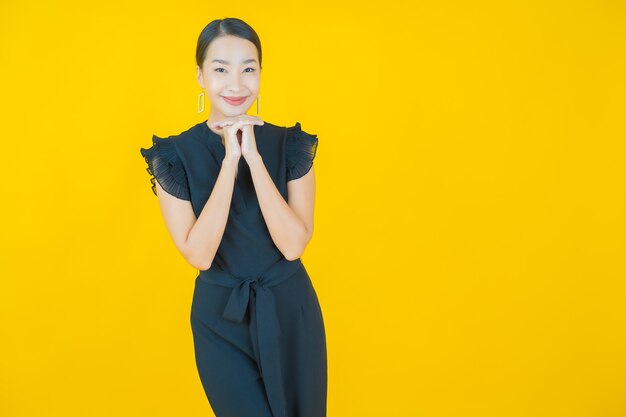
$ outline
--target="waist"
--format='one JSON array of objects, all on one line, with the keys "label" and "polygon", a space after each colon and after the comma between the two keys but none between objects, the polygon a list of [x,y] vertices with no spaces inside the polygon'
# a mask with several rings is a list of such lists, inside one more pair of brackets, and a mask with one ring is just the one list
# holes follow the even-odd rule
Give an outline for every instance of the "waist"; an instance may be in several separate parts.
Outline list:
[{"label": "waist", "polygon": [[234,288],[247,281],[251,282],[255,282],[266,287],[271,287],[277,285],[305,269],[303,264],[300,258],[291,261],[284,258],[281,259],[262,272],[251,276],[236,276],[228,272],[218,268],[212,268],[205,270],[201,270],[196,279],[211,284],[226,287]]}]

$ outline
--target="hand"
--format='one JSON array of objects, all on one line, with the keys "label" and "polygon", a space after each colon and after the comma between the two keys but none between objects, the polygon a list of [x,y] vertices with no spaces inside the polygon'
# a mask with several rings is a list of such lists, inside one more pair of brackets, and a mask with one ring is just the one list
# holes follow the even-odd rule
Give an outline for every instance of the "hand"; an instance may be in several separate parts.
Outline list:
[{"label": "hand", "polygon": [[216,130],[224,130],[226,154],[227,159],[237,165],[241,154],[247,159],[251,156],[258,154],[253,126],[256,125],[263,125],[264,123],[261,119],[255,116],[243,115],[240,116],[227,118],[209,125]]}]

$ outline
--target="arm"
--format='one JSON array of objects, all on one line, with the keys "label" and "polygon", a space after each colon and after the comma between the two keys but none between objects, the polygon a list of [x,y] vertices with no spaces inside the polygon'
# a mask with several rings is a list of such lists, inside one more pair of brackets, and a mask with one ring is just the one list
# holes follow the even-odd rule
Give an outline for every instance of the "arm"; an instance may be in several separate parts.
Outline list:
[{"label": "arm", "polygon": [[228,217],[234,186],[236,166],[224,159],[221,169],[213,190],[197,220],[190,201],[179,199],[165,192],[157,181],[156,186],[159,205],[168,230],[177,248],[189,264],[200,270],[205,270],[210,267],[222,239]]},{"label": "arm", "polygon": [[247,158],[260,207],[272,238],[277,247],[288,260],[295,260],[301,256],[312,237],[313,231],[313,222],[315,191],[315,180],[313,166],[303,177],[288,182],[288,202],[286,202],[276,187],[259,154],[256,154],[252,157]]}]

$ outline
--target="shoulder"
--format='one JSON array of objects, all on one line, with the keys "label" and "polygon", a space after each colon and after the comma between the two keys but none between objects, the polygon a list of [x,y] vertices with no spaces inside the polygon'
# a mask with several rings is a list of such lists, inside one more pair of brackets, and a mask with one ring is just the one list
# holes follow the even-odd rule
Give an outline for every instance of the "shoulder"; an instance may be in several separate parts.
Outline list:
[{"label": "shoulder", "polygon": [[[168,139],[175,143],[178,146],[183,145],[187,143],[197,143],[201,140],[203,132],[203,126],[204,122],[200,122],[195,124],[176,134],[168,136]],[[205,125],[204,127],[209,128]]]},{"label": "shoulder", "polygon": [[167,193],[184,200],[190,200],[190,192],[186,173],[175,145],[175,137],[171,136],[163,138],[153,134],[152,137],[152,146],[145,148],[140,148],[141,154],[147,165],[146,170],[151,175],[152,190],[155,195],[157,194],[155,181],[158,181],[161,186]]},{"label": "shoulder", "polygon": [[317,134],[308,132],[303,130],[300,122],[296,122],[295,125],[285,126],[285,149],[287,168],[287,181],[293,180],[304,176],[311,168],[317,152],[318,142]]},{"label": "shoulder", "polygon": [[317,135],[304,130],[303,130],[300,122],[295,122],[295,124],[282,125],[276,124],[266,121],[264,121],[264,125],[260,126],[262,132],[263,131],[274,132],[282,136],[294,138],[294,137],[311,136],[315,137]]},{"label": "shoulder", "polygon": [[295,124],[290,126],[286,126],[286,135],[288,140],[294,142],[303,142],[307,144],[317,144],[317,134],[309,132],[310,131],[303,130],[300,122],[296,122]]},{"label": "shoulder", "polygon": [[163,137],[163,138],[156,136],[156,142],[168,143],[165,146],[175,150],[183,161],[191,155],[207,150],[206,139],[203,135],[203,127],[204,121],[193,125],[177,133],[171,134]]},{"label": "shoulder", "polygon": [[254,128],[256,136],[270,139],[279,140],[283,139],[285,132],[286,128],[287,127],[264,120],[263,121],[263,125],[255,125]]}]

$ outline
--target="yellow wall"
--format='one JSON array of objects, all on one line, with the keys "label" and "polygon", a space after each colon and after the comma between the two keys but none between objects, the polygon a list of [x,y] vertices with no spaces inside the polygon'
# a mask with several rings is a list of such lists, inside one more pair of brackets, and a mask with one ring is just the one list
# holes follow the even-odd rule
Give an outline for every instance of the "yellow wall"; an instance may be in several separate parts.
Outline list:
[{"label": "yellow wall", "polygon": [[207,118],[196,113],[195,46],[200,30],[214,18],[239,17],[253,25],[264,46],[261,112],[265,120],[282,126],[300,121],[303,129],[318,135],[316,232],[303,258],[319,295],[326,325],[329,359],[328,417],[434,417],[623,417],[626,413],[626,315],[625,214],[626,7],[621,1],[454,2],[313,2],[308,5],[259,1],[225,2],[4,2],[0,9],[0,80],[2,84],[0,301],[2,336],[0,346],[0,416],[201,416],[212,415],[195,369],[189,312],[196,271],[178,254],[166,230],[138,148],[149,146],[151,135],[174,135]]}]

